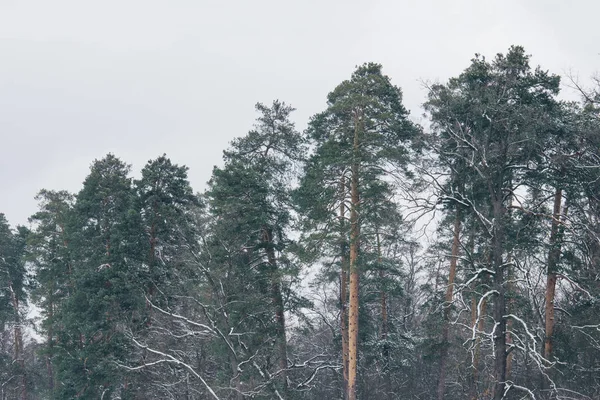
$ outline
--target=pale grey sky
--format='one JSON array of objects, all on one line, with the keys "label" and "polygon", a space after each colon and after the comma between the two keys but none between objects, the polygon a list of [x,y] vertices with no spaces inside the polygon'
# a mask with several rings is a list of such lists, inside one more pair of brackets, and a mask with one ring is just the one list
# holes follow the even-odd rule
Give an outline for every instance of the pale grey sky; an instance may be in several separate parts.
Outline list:
[{"label": "pale grey sky", "polygon": [[112,152],[133,166],[135,175],[148,160],[165,153],[175,162],[190,166],[190,180],[195,190],[202,191],[214,165],[221,162],[221,152],[232,138],[246,134],[255,118],[254,103],[280,99],[298,108],[294,118],[302,131],[310,115],[323,110],[327,93],[350,75],[356,65],[369,61],[382,63],[386,74],[404,91],[406,105],[418,121],[426,94],[419,80],[443,80],[462,72],[475,52],[491,57],[514,44],[523,45],[535,63],[558,74],[573,70],[585,81],[600,65],[600,35],[597,26],[600,3],[590,0],[419,1],[277,0],[218,1],[190,0],[0,0],[0,209],[12,224],[23,223],[36,209],[35,194],[42,188],[78,192],[93,160]]}]

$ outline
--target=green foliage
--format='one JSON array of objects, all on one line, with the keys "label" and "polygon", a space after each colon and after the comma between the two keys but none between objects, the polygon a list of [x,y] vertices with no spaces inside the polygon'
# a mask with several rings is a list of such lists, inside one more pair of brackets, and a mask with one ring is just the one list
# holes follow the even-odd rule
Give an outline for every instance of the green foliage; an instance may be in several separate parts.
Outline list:
[{"label": "green foliage", "polygon": [[[146,163],[137,181],[130,178],[130,167],[112,154],[94,161],[79,193],[43,190],[38,193],[39,210],[30,219],[31,229],[11,227],[0,213],[0,398],[164,399],[339,398],[342,391],[340,300],[340,272],[349,268],[351,221],[360,226],[357,267],[360,272],[359,343],[359,398],[434,398],[441,364],[439,355],[447,348],[446,399],[489,398],[494,392],[496,359],[511,358],[506,378],[507,399],[529,396],[599,398],[600,388],[597,371],[600,358],[598,269],[600,264],[600,124],[597,89],[585,94],[582,104],[558,102],[560,77],[531,64],[523,47],[514,46],[489,60],[477,54],[461,75],[431,86],[425,108],[431,119],[431,132],[422,133],[402,104],[402,93],[376,63],[363,64],[328,94],[326,110],[312,117],[304,134],[298,133],[291,119],[294,109],[282,101],[256,105],[257,122],[245,136],[232,140],[203,195],[195,195],[188,180],[188,170],[163,155]],[[543,359],[545,294],[550,252],[557,251],[554,348],[551,359]],[[460,221],[458,265],[452,302],[445,300],[453,231],[456,215]],[[28,301],[37,305],[42,323],[36,327],[44,342],[27,341],[32,326],[26,318]],[[552,200],[558,188],[564,201],[555,235]],[[424,221],[409,218],[432,211],[429,228]],[[434,232],[428,243],[418,233]],[[440,321],[450,319],[449,335]]]},{"label": "green foliage", "polygon": [[139,214],[133,209],[134,194],[129,176],[129,167],[110,153],[103,159],[94,162],[81,190],[77,196],[67,230],[67,240],[72,262],[72,292],[58,311],[57,341],[60,351],[57,355],[57,381],[62,383],[57,387],[57,397],[68,398],[72,397],[97,398],[105,391],[109,393],[120,390],[124,383],[116,363],[126,360],[130,345],[125,338],[126,331],[136,330],[142,321],[143,299],[140,283],[142,237]]}]

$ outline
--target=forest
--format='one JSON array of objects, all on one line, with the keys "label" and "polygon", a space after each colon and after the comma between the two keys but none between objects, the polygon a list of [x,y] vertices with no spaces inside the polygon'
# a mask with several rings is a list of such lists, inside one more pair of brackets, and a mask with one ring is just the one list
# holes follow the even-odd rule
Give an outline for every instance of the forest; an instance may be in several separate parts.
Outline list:
[{"label": "forest", "polygon": [[[112,153],[93,161],[79,193],[41,189],[36,198],[39,207],[26,226],[12,227],[0,213],[0,399],[287,399],[415,399],[600,399],[600,79],[590,88],[531,64],[525,48],[514,46],[490,59],[476,54],[459,76],[426,85],[427,99],[422,109],[427,124],[418,125],[403,105],[401,88],[392,83],[380,64],[364,63],[328,94],[323,111],[311,117],[303,133],[292,123],[294,108],[281,100],[256,105],[256,123],[229,144],[204,191],[195,193],[188,180],[188,168],[162,155],[149,161],[135,179],[129,164]],[[560,99],[561,80],[579,90],[579,102]]]}]

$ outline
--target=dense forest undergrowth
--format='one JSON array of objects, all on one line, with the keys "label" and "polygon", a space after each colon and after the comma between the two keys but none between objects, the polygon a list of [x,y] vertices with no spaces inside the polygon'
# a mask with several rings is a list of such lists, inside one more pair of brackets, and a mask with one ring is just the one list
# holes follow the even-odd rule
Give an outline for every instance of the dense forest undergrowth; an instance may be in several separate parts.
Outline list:
[{"label": "dense forest undergrowth", "polygon": [[130,177],[130,166],[112,154],[93,162],[79,194],[42,189],[38,194],[39,208],[26,226],[11,227],[0,213],[0,399],[507,399],[600,399],[600,88],[580,88],[582,101],[576,103],[559,100],[560,77],[540,68],[532,68],[523,47],[513,47],[489,61],[478,54],[458,77],[429,86],[424,110],[429,122],[427,129],[413,123],[402,103],[402,93],[375,63],[364,64],[328,95],[326,110],[312,117],[305,132],[298,132],[289,117],[295,109],[281,101],[256,105],[258,119],[249,132],[231,143],[203,193],[194,193],[187,179],[187,169],[163,155],[146,163],[138,180]]}]

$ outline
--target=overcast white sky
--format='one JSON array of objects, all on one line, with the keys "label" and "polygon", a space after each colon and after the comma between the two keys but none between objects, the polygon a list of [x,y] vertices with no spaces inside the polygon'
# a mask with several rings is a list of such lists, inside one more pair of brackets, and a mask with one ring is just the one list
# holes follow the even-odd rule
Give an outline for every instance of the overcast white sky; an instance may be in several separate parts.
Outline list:
[{"label": "overcast white sky", "polygon": [[5,213],[11,224],[24,223],[37,207],[34,196],[42,188],[78,191],[92,161],[111,151],[133,166],[135,175],[148,160],[165,153],[175,162],[190,166],[190,180],[195,190],[202,191],[214,165],[221,162],[221,152],[232,138],[246,134],[255,119],[254,103],[281,99],[297,108],[294,118],[302,131],[310,115],[323,110],[327,93],[351,74],[355,66],[367,61],[382,62],[386,74],[404,91],[405,104],[418,122],[425,95],[420,80],[442,81],[463,71],[475,52],[491,57],[514,44],[523,45],[535,63],[558,74],[573,70],[584,81],[600,68],[600,34],[597,25],[600,2],[589,0],[418,1],[280,0],[215,1],[193,0],[0,0],[0,211]]}]

